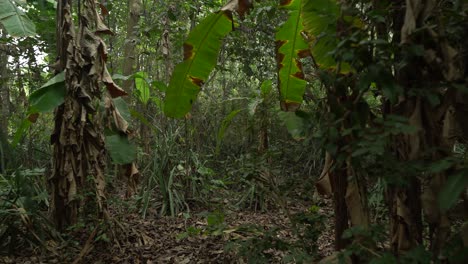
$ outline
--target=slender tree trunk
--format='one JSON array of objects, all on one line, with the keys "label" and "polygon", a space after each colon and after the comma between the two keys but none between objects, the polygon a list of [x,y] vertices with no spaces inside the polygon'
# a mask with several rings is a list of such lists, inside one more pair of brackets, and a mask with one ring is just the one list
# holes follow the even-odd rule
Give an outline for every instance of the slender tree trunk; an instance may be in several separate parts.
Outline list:
[{"label": "slender tree trunk", "polygon": [[[8,127],[8,121],[10,114],[10,96],[8,83],[9,79],[8,64],[8,46],[4,44],[0,44],[0,174],[5,172],[7,168],[7,162],[6,162],[8,155],[7,147]],[[3,29],[0,24],[0,38],[3,38]]]},{"label": "slender tree trunk", "polygon": [[[9,82],[8,84],[9,78],[9,74],[7,66],[8,66],[8,46],[5,44],[0,44],[0,130],[5,136],[8,135],[8,121],[10,114],[10,97]],[[0,25],[0,38],[3,38],[4,31]]]},{"label": "slender tree trunk", "polygon": [[[139,30],[138,26],[139,20],[142,10],[142,0],[128,0],[127,34],[124,49],[124,58],[122,71],[123,75],[128,76],[133,74],[138,70],[137,51],[136,47],[139,40]],[[127,181],[127,186],[126,197],[130,197],[136,192],[138,183],[138,171],[134,163],[131,163],[117,166],[119,175],[119,176]],[[134,87],[134,79],[130,79],[123,82],[123,88],[128,94],[132,94]],[[131,96],[127,96],[126,100],[129,105],[131,104]],[[139,133],[144,134],[145,132],[142,128]]]},{"label": "slender tree trunk", "polygon": [[[129,11],[127,19],[127,33],[124,48],[124,52],[123,71],[123,75],[127,76],[135,73],[137,64],[137,59],[136,48],[138,41],[138,31],[139,33],[138,25],[139,19],[141,12],[142,8],[142,4],[141,0],[128,0],[128,9]],[[134,85],[134,81],[135,80],[132,79],[124,81],[122,88],[129,94],[131,94]],[[130,95],[126,101],[130,104]]]},{"label": "slender tree trunk", "polygon": [[162,20],[164,31],[162,35],[161,43],[162,53],[164,58],[165,68],[165,83],[169,83],[174,66],[173,64],[172,57],[172,45],[170,37],[170,29],[169,18],[165,16]]},{"label": "slender tree trunk", "polygon": [[[395,254],[401,254],[414,247],[422,242],[422,228],[420,195],[420,182],[412,175],[405,175],[404,179],[408,180],[407,186],[391,186],[388,191],[389,195],[391,220],[391,230],[390,235],[392,248]],[[403,135],[395,137],[393,141],[393,148],[399,160],[404,163],[419,158],[420,151],[418,143],[419,137],[417,133],[411,136]],[[421,130],[420,115],[420,101],[416,102],[415,98],[403,98],[403,95],[400,99],[400,107],[396,108],[394,106],[390,107],[389,112],[383,114],[395,114],[410,118],[413,116],[413,121],[409,124]],[[395,74],[396,82],[409,91],[411,87],[410,83],[417,83],[417,80],[413,80],[414,70],[420,68],[416,65],[412,65],[398,70]],[[401,42],[400,33],[404,23],[405,9],[404,1],[397,1],[401,3],[395,5],[399,8],[394,9],[394,21],[393,25],[394,35],[393,40],[396,44]],[[401,58],[396,57],[396,61]]]},{"label": "slender tree trunk", "polygon": [[344,231],[349,228],[348,220],[349,218],[348,213],[348,209],[346,203],[345,197],[347,185],[347,177],[346,170],[342,169],[337,169],[330,173],[330,178],[331,188],[333,192],[334,207],[334,211],[335,217],[334,216],[335,224],[335,249],[338,251],[345,248],[349,242],[342,238]]}]

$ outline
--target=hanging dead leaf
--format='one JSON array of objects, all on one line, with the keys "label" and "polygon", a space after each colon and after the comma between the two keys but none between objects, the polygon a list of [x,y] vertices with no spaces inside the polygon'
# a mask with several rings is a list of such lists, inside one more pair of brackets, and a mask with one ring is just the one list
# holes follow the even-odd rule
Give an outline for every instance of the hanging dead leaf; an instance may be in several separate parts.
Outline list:
[{"label": "hanging dead leaf", "polygon": [[245,15],[245,14],[249,12],[252,7],[253,9],[253,4],[252,0],[232,0],[220,9],[223,11],[226,10],[233,12],[235,12],[234,11],[238,13],[241,19],[244,19]]},{"label": "hanging dead leaf", "polygon": [[[114,35],[114,33],[107,27],[103,21],[103,18],[99,13],[97,8],[94,9],[95,13],[95,18],[96,28],[94,33],[100,35],[98,34],[103,34]],[[103,15],[108,14],[107,10],[104,6],[100,5],[100,9],[101,9]]]},{"label": "hanging dead leaf", "polygon": [[357,181],[357,178],[352,176],[352,174],[348,174],[348,184],[345,197],[352,226],[360,226],[366,228],[369,226],[369,214],[365,205],[361,190]]},{"label": "hanging dead leaf", "polygon": [[99,3],[99,6],[101,10],[101,14],[104,16],[110,15],[109,14],[109,12],[107,8],[103,3]]},{"label": "hanging dead leaf", "polygon": [[330,154],[327,151],[325,158],[325,162],[324,167],[318,180],[315,185],[317,191],[320,195],[327,196],[331,196],[332,194],[332,190],[331,186],[329,173],[333,164],[333,161]]},{"label": "hanging dead leaf", "polygon": [[115,98],[128,95],[128,93],[124,91],[124,90],[114,83],[114,82],[107,69],[108,68],[105,68],[103,73],[102,80],[106,86],[107,90],[113,99],[114,98]]},{"label": "hanging dead leaf", "polygon": [[124,165],[124,168],[126,168],[125,173],[123,176],[127,179],[127,188],[125,197],[128,198],[132,197],[137,191],[137,189],[140,177],[140,173],[134,161],[133,163]]},{"label": "hanging dead leaf", "polygon": [[35,123],[37,120],[39,116],[39,113],[35,113],[33,114],[32,114],[28,116],[28,120],[33,123]]}]

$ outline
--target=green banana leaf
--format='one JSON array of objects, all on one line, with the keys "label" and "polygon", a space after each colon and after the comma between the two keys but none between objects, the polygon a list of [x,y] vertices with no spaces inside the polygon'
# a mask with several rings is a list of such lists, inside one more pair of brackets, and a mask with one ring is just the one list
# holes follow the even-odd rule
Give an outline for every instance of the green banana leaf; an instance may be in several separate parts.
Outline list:
[{"label": "green banana leaf", "polygon": [[[333,57],[332,53],[339,43],[336,32],[338,20],[340,13],[340,8],[336,0],[315,0],[313,1],[304,1],[302,13],[304,28],[310,38],[311,52],[315,62],[321,69],[336,69],[337,63]],[[350,71],[350,66],[347,64],[342,64],[340,70],[341,73],[346,73]]]},{"label": "green banana leaf", "polygon": [[63,103],[64,101],[66,91],[65,84],[65,72],[61,72],[52,78],[39,89],[33,92],[29,97],[30,108],[29,113],[31,114],[41,112],[50,112]]},{"label": "green banana leaf", "polygon": [[138,72],[134,75],[135,79],[135,86],[137,94],[137,96],[141,102],[145,105],[147,104],[150,98],[150,85],[149,83],[147,74],[144,72]]},{"label": "green banana leaf", "polygon": [[[30,107],[28,113],[30,116],[21,123],[20,127],[15,134],[12,146],[16,147],[28,128],[34,123],[38,113],[51,112],[63,103],[65,99],[66,90],[65,83],[65,72],[61,72],[53,77],[39,89],[32,93],[29,98]],[[128,139],[127,135],[120,134],[119,132],[110,132],[110,134],[106,136],[106,148],[115,164],[127,164],[133,162],[136,157],[136,146]],[[113,99],[115,105],[124,119],[128,121],[131,119],[131,116],[129,108],[126,102],[120,97]]]},{"label": "green banana leaf", "polygon": [[25,13],[14,4],[12,0],[0,0],[0,23],[4,26],[6,30],[11,36],[15,37],[19,37],[34,36],[36,33],[36,29],[34,23],[27,17]]},{"label": "green banana leaf", "polygon": [[302,36],[302,32],[304,31],[302,14],[302,0],[291,0],[289,1],[281,1],[280,7],[289,11],[289,17],[285,23],[280,27],[276,34],[277,57],[279,86],[281,105],[282,110],[287,111],[295,111],[301,104],[303,100],[302,98],[305,88],[307,82],[305,81],[300,58],[305,57],[310,55],[308,44]]},{"label": "green banana leaf", "polygon": [[122,97],[120,97],[112,99],[115,106],[124,119],[129,122],[132,118],[131,114],[130,109],[127,103]]},{"label": "green banana leaf", "polygon": [[188,38],[184,45],[184,61],[176,66],[172,75],[166,94],[164,105],[164,112],[168,117],[182,118],[189,112],[203,84],[207,79],[212,70],[216,66],[218,54],[220,49],[222,40],[228,33],[232,31],[232,12],[228,10],[222,10],[207,17],[190,33]]},{"label": "green banana leaf", "polygon": [[439,195],[438,200],[438,205],[440,209],[444,212],[453,207],[460,198],[461,194],[465,191],[468,185],[468,175],[467,177],[468,170],[465,169],[453,175],[449,176],[447,181],[443,187]]},{"label": "green banana leaf", "polygon": [[111,132],[105,136],[105,145],[111,157],[113,164],[127,164],[131,163],[135,160],[136,156],[136,146],[129,140],[127,135],[122,134],[118,132]]},{"label": "green banana leaf", "polygon": [[264,80],[261,84],[260,88],[261,92],[261,95],[264,100],[270,93],[272,89],[272,81],[270,80]]},{"label": "green banana leaf", "polygon": [[15,148],[23,137],[30,126],[35,122],[39,115],[39,113],[52,112],[53,110],[64,102],[65,95],[66,91],[65,82],[65,72],[61,72],[53,77],[37,90],[30,94],[28,99],[29,101],[28,118],[24,119],[15,133],[12,145]]}]

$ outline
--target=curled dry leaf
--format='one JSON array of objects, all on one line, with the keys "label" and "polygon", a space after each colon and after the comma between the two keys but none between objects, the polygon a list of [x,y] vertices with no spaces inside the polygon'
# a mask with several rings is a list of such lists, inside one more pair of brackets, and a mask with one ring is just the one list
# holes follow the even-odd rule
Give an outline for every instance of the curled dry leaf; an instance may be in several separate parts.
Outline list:
[{"label": "curled dry leaf", "polygon": [[126,197],[128,198],[132,196],[137,192],[137,189],[140,177],[140,173],[135,163],[133,162],[134,163],[123,165],[126,170],[124,175],[127,179],[127,184]]},{"label": "curled dry leaf", "polygon": [[333,161],[330,154],[327,151],[325,158],[325,164],[320,176],[316,184],[315,185],[319,194],[325,196],[331,196],[332,194],[332,190],[330,180],[329,172],[333,164]]},{"label": "curled dry leaf", "polygon": [[127,96],[128,94],[114,82],[112,78],[107,69],[108,68],[105,68],[102,76],[102,80],[103,82],[106,86],[109,93],[112,98],[115,98],[123,96]]}]

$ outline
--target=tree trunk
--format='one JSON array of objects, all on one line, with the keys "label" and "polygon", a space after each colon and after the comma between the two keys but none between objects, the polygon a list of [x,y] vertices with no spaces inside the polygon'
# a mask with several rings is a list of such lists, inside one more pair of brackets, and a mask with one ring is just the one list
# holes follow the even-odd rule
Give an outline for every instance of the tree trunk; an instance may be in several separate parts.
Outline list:
[{"label": "tree trunk", "polygon": [[[408,118],[408,123],[418,130],[414,133],[404,134],[395,137],[393,141],[393,147],[400,161],[404,163],[419,160],[423,160],[433,163],[452,156],[456,136],[454,132],[457,125],[466,123],[464,114],[463,120],[456,120],[459,100],[462,105],[467,105],[462,93],[449,84],[466,82],[463,67],[466,63],[466,58],[459,55],[464,53],[457,49],[460,45],[449,38],[450,34],[448,27],[444,22],[446,7],[433,1],[424,2],[412,0],[401,1],[400,9],[395,9],[393,25],[395,44],[402,48],[401,54],[396,53],[396,61],[405,61],[405,67],[396,67],[395,76],[397,82],[404,90],[397,103],[387,107],[386,114],[396,114]],[[399,255],[422,244],[422,208],[430,228],[431,250],[436,260],[441,261],[445,257],[440,255],[449,235],[450,223],[446,213],[441,211],[438,206],[437,199],[449,173],[456,168],[452,167],[441,172],[431,174],[426,172],[423,176],[418,170],[416,175],[405,175],[406,185],[393,187],[391,193],[392,228],[391,233],[393,250]],[[424,47],[426,53],[422,59],[415,56],[409,58],[404,53],[408,48],[413,46]],[[433,94],[442,99],[437,103],[431,102],[429,97],[415,93],[423,90]],[[431,52],[432,56],[425,56]]]},{"label": "tree trunk", "polygon": [[[141,0],[128,0],[128,9],[129,11],[127,21],[127,33],[124,48],[124,52],[123,71],[123,75],[128,76],[135,73],[136,69],[137,62],[136,55],[136,46],[138,42],[138,23],[141,12],[142,6]],[[133,87],[134,83],[134,79],[124,80],[122,88],[129,94],[131,94]],[[126,102],[130,103],[131,96],[129,96]]]},{"label": "tree trunk", "polygon": [[[8,121],[10,114],[10,97],[8,79],[9,81],[9,74],[7,66],[8,66],[8,46],[5,44],[0,44],[0,130],[6,137],[8,134]],[[0,25],[0,38],[3,38],[3,29]]]},{"label": "tree trunk", "polygon": [[[123,75],[128,76],[134,74],[138,69],[136,48],[138,41],[138,35],[139,31],[138,24],[142,9],[142,4],[141,0],[128,0],[128,9],[129,11],[127,19],[127,33],[124,48],[124,58],[122,71]],[[126,197],[131,197],[136,192],[139,179],[138,169],[134,163],[126,164],[117,166],[119,177],[123,178],[127,183]],[[123,82],[123,88],[128,94],[132,94],[134,87],[134,79],[130,79]],[[128,96],[126,100],[127,104],[131,105],[131,96]],[[141,128],[141,134],[145,133]]]},{"label": "tree trunk", "polygon": [[167,85],[169,83],[174,66],[173,67],[172,55],[171,50],[172,52],[172,44],[170,38],[170,29],[169,18],[165,16],[162,20],[164,31],[162,35],[161,42],[161,49],[164,58],[165,68],[165,81]]},{"label": "tree trunk", "polygon": [[331,189],[333,193],[334,206],[335,234],[335,250],[339,251],[345,248],[349,241],[343,240],[342,236],[345,230],[349,228],[348,219],[349,219],[347,206],[345,196],[348,183],[347,180],[347,174],[346,169],[338,168],[329,173],[330,177]]},{"label": "tree trunk", "polygon": [[[126,94],[113,83],[105,66],[106,48],[102,39],[96,34],[106,34],[111,33],[103,23],[97,11],[94,0],[83,0],[79,16],[79,27],[76,33],[72,12],[72,0],[58,1],[57,14],[57,43],[59,59],[58,71],[65,71],[66,94],[64,103],[54,112],[55,128],[50,140],[53,146],[53,162],[52,175],[50,179],[51,191],[51,207],[52,215],[58,229],[63,230],[69,226],[77,223],[80,215],[97,211],[99,218],[106,218],[107,214],[104,190],[105,186],[104,174],[106,154],[104,142],[103,127],[100,122],[100,115],[95,106],[102,98],[101,84],[105,83],[111,96],[115,97]],[[89,197],[88,193],[94,193],[96,197]]]},{"label": "tree trunk", "polygon": [[[5,172],[7,168],[7,164],[6,160],[8,155],[7,147],[8,141],[7,142],[8,132],[8,121],[10,114],[10,98],[8,82],[9,78],[8,67],[8,46],[4,44],[0,44],[0,174]],[[0,24],[0,38],[3,38],[3,30]]]}]

